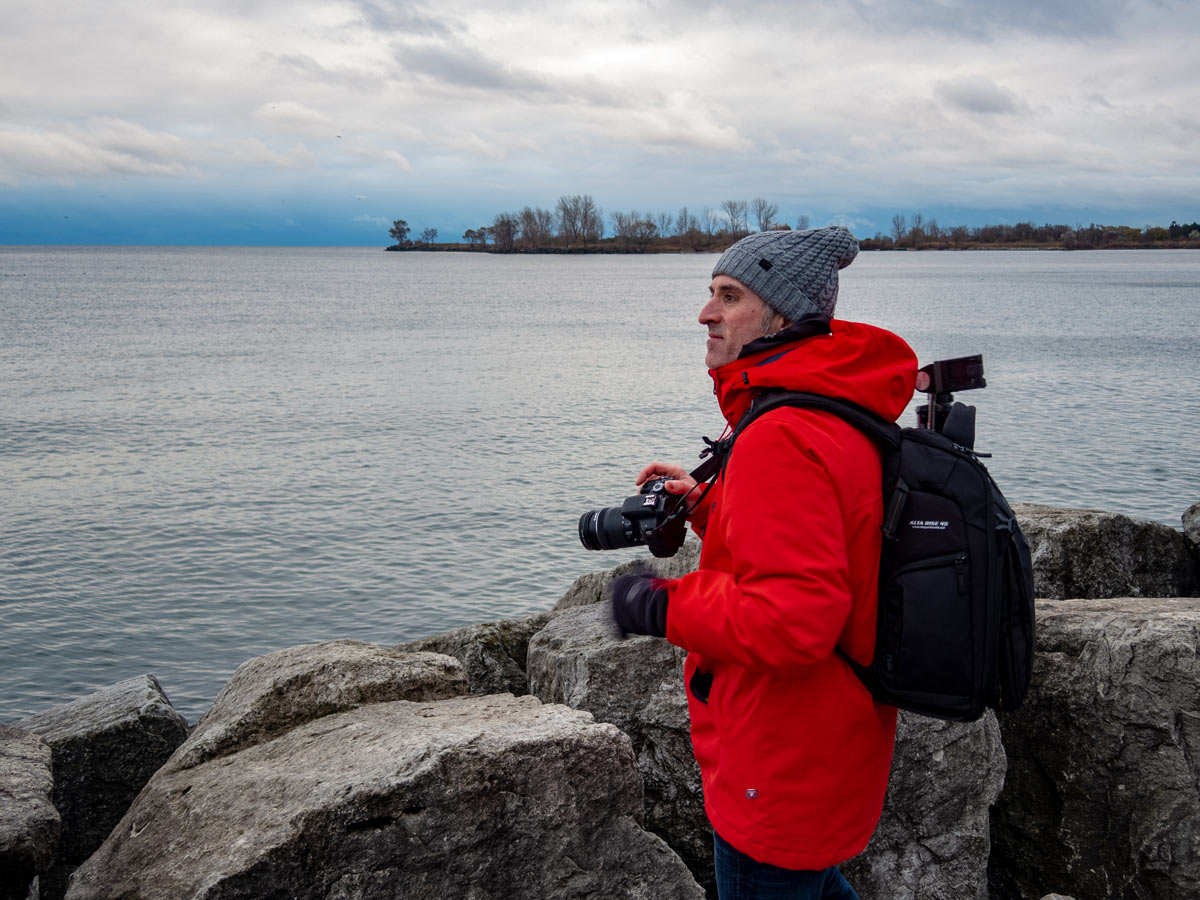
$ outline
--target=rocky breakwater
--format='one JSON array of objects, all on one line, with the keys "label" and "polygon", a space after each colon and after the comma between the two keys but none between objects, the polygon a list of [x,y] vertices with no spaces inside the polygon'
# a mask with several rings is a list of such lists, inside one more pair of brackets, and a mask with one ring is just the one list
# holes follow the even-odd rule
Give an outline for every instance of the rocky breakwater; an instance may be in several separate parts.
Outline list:
[{"label": "rocky breakwater", "polygon": [[1037,616],[1037,653],[1032,689],[1023,709],[1001,718],[1002,738],[1010,760],[1007,782],[992,815],[993,854],[988,868],[993,900],[1020,900],[1051,887],[1076,897],[1181,900],[1200,896],[1200,627],[1200,506],[1197,502],[1182,515],[1183,533],[1161,525],[1094,510],[1066,510],[1020,504],[1014,508],[1032,547],[1038,597]]},{"label": "rocky breakwater", "polygon": [[1018,900],[1048,886],[1080,898],[1158,898],[1178,900],[1200,898],[1200,600],[1193,598],[1118,598],[1098,600],[1042,601],[1038,609],[1038,651],[1031,694],[1023,708],[1002,718],[1003,741],[1009,753],[1009,778],[992,816],[994,850],[989,871],[996,900]]},{"label": "rocky breakwater", "polygon": [[98,851],[73,875],[68,900],[99,898],[443,898],[449,896],[533,898],[567,896],[688,898],[703,895],[683,864],[662,841],[642,829],[642,789],[629,740],[611,725],[597,724],[590,714],[506,694],[471,696],[461,665],[450,656],[342,642],[291,649],[252,661],[239,670],[195,731],[147,785]]},{"label": "rocky breakwater", "polygon": [[1190,540],[1179,531],[1162,524],[1097,510],[1058,508],[1020,502],[1012,507],[1030,544],[1035,580],[1036,598],[1065,599],[1124,597],[1183,597],[1200,595],[1200,561],[1197,557],[1195,540],[1200,540],[1200,502],[1182,516],[1185,527],[1197,536]]},{"label": "rocky breakwater", "polygon": [[[696,897],[713,892],[708,828],[690,745],[679,649],[649,637],[618,640],[608,625],[607,586],[629,564],[579,577],[553,611],[465,628],[393,648],[343,641],[282,651],[244,664],[191,734],[148,675],[0,730],[0,896],[25,897],[30,876],[43,874],[30,897],[57,900],[73,867],[68,898],[247,897]],[[1185,533],[1104,513],[1021,506],[1017,510],[1033,548],[1040,590],[1037,671],[1027,707],[1016,713],[961,726],[902,714],[885,812],[868,850],[844,866],[863,898],[1036,898],[1059,890],[1063,896],[1177,900],[1200,895],[1198,844],[1200,713],[1200,584],[1196,578],[1200,504],[1184,515]],[[662,575],[679,575],[695,566],[699,547],[693,541],[675,558],[647,563]]]}]

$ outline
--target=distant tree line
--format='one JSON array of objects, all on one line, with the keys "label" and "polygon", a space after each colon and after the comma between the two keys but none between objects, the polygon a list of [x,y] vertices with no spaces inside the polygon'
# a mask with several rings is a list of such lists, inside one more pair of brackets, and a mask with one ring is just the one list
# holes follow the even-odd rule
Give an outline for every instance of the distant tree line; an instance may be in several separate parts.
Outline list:
[{"label": "distant tree line", "polygon": [[[695,212],[685,206],[674,212],[629,210],[612,212],[607,217],[589,193],[561,196],[553,209],[526,206],[520,211],[496,213],[491,223],[465,230],[461,242],[438,244],[436,249],[462,249],[504,253],[525,252],[707,252],[720,251],[753,230],[789,230],[794,226],[779,219],[779,206],[759,196],[750,201],[731,199]],[[941,227],[934,218],[917,213],[894,215],[889,233],[859,240],[863,250],[966,249],[1000,247],[1038,247],[1074,250],[1125,247],[1200,246],[1200,223],[1173,223],[1168,227],[1135,227],[1098,225],[1035,225],[1031,222],[999,225]],[[405,220],[395,220],[388,233],[396,243],[387,249],[431,249],[436,245],[437,228],[425,228],[417,240]],[[794,227],[802,231],[810,226],[808,215],[798,215]]]},{"label": "distant tree line", "polygon": [[1053,247],[1067,250],[1167,246],[1200,246],[1200,223],[1182,225],[1173,221],[1169,227],[1147,226],[1143,229],[1127,226],[1046,224],[1039,226],[1031,222],[997,225],[940,227],[935,218],[925,219],[921,213],[915,213],[909,218],[902,214],[893,215],[890,233],[877,232],[873,237],[859,240],[863,249],[887,250],[896,249],[963,249],[995,247]]},{"label": "distant tree line", "polygon": [[[709,251],[721,249],[751,232],[751,220],[758,231],[793,227],[778,220],[779,206],[763,198],[723,201],[718,208],[706,207],[694,212],[685,206],[676,212],[628,210],[612,212],[607,216],[589,193],[561,196],[553,209],[527,206],[518,211],[497,213],[491,223],[468,229],[462,234],[462,244],[439,244],[440,249],[466,249],[496,252],[623,252]],[[420,240],[411,239],[412,230],[405,220],[395,220],[388,232],[395,244],[387,249],[414,249],[431,247],[437,236],[437,229],[425,229]],[[796,219],[796,228],[807,229],[809,218],[803,214]]]}]

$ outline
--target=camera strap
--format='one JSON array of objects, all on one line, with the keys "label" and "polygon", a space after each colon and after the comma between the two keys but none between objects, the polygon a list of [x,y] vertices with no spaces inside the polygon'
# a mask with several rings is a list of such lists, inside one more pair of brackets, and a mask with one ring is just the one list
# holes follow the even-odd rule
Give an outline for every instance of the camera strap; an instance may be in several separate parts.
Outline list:
[{"label": "camera strap", "polygon": [[[655,530],[659,530],[675,519],[689,515],[699,507],[715,483],[717,473],[721,470],[733,442],[733,434],[715,441],[705,436],[701,437],[707,447],[699,453],[704,462],[688,474],[696,481],[696,486],[680,497],[675,506]],[[687,499],[688,495],[703,483],[704,487],[694,503],[689,506]]]}]

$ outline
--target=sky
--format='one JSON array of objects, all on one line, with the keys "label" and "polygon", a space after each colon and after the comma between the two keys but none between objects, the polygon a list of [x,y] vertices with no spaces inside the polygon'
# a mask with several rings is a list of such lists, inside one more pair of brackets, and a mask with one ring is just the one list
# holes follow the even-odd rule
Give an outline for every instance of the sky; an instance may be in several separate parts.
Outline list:
[{"label": "sky", "polygon": [[390,221],[403,217],[413,229],[436,228],[443,242],[526,205],[552,208],[562,194],[591,194],[606,213],[719,209],[722,200],[763,197],[778,205],[781,220],[847,224],[861,237],[889,231],[892,215],[920,213],[944,226],[1022,221],[1143,226],[1200,219],[1200,8],[1196,0],[824,0],[511,2],[348,0],[208,0],[204,3],[133,0],[0,1],[0,243],[384,245]]}]

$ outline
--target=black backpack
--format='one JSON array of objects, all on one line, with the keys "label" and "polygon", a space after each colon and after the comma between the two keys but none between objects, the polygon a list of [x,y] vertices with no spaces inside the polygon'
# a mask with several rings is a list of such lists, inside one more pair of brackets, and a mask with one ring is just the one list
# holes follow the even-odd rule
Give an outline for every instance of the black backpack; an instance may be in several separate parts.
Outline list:
[{"label": "black backpack", "polygon": [[1031,681],[1034,646],[1033,575],[1029,548],[1009,505],[974,451],[974,408],[955,402],[941,431],[902,427],[850,402],[809,393],[773,390],[760,393],[731,436],[713,447],[723,466],[739,434],[756,418],[781,406],[809,407],[835,414],[871,438],[883,451],[884,514],[876,647],[873,662],[863,667],[838,650],[877,700],[930,717],[973,722],[988,707],[1005,712],[1020,707]]}]

